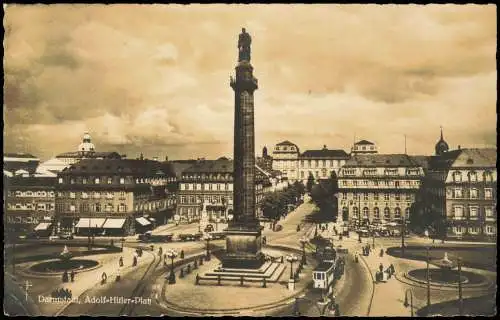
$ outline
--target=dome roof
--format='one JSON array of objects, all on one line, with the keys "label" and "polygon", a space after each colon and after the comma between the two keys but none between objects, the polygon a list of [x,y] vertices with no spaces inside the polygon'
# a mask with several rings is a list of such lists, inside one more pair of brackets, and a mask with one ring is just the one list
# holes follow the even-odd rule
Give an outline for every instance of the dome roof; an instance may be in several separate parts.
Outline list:
[{"label": "dome roof", "polygon": [[449,150],[449,147],[447,143],[443,138],[443,134],[442,129],[441,127],[441,135],[440,140],[436,143],[435,148],[435,154],[437,155],[441,155]]},{"label": "dome roof", "polygon": [[82,143],[78,146],[78,151],[80,152],[84,151],[83,152],[95,151],[95,146],[91,141],[91,137],[88,132],[85,132],[82,139]]}]

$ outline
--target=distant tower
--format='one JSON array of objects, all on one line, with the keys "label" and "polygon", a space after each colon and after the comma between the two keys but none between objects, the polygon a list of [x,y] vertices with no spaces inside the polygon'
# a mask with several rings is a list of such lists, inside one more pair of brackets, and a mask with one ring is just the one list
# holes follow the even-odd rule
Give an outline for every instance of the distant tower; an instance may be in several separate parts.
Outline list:
[{"label": "distant tower", "polygon": [[267,158],[268,156],[268,151],[266,146],[264,146],[262,152],[262,156],[263,158]]},{"label": "distant tower", "polygon": [[440,140],[436,143],[435,148],[435,155],[437,155],[439,156],[443,154],[449,150],[449,147],[446,141],[444,140],[443,135],[443,130],[441,126],[441,131]]},{"label": "distant tower", "polygon": [[95,146],[91,141],[91,137],[88,132],[85,132],[82,139],[82,143],[79,144],[78,148],[78,152],[80,152],[83,154],[85,154],[90,153],[95,151]]}]

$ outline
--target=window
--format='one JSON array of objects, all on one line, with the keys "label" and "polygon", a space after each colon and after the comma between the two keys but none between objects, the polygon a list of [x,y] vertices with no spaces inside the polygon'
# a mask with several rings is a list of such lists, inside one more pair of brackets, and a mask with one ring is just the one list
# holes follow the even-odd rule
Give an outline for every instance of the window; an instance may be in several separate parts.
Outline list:
[{"label": "window", "polygon": [[470,172],[469,174],[469,178],[470,182],[476,182],[477,180],[477,173],[475,172]]},{"label": "window", "polygon": [[400,187],[400,181],[395,181],[395,186],[396,188]]},{"label": "window", "polygon": [[461,226],[455,226],[457,227],[453,227],[453,230],[455,234],[462,234],[465,230],[465,228]]},{"label": "window", "polygon": [[76,210],[76,206],[73,204],[71,204],[70,207],[70,212],[75,212]]},{"label": "window", "polygon": [[379,200],[379,194],[378,193],[374,193],[374,200],[377,201]]},{"label": "window", "polygon": [[322,166],[325,167],[326,167],[326,160],[322,160]]},{"label": "window", "polygon": [[368,219],[369,209],[366,207],[364,207],[363,210],[363,219]]},{"label": "window", "polygon": [[469,227],[469,233],[474,234],[478,234],[480,230],[479,231],[479,227]]},{"label": "window", "polygon": [[63,183],[63,178],[58,178],[58,183],[61,184]]},{"label": "window", "polygon": [[478,189],[473,188],[471,189],[470,190],[470,198],[473,199],[477,199],[478,197]]},{"label": "window", "polygon": [[366,193],[364,195],[364,200],[367,201],[369,200],[369,195],[370,194]]},{"label": "window", "polygon": [[380,208],[376,207],[374,209],[374,218],[376,219],[380,219],[380,214],[379,209]]},{"label": "window", "polygon": [[463,216],[463,207],[461,206],[454,206],[454,217],[457,218],[462,218]]},{"label": "window", "polygon": [[462,189],[460,188],[455,188],[454,191],[454,198],[461,198],[463,197],[462,193]]},{"label": "window", "polygon": [[106,204],[105,211],[108,212],[112,212],[113,210],[113,205],[111,204]]},{"label": "window", "polygon": [[407,198],[405,199],[409,201],[412,200],[412,195],[410,194],[406,194],[405,198]]},{"label": "window", "polygon": [[113,199],[114,196],[112,192],[107,192],[106,194],[106,198],[109,199]]},{"label": "window", "polygon": [[26,191],[26,196],[29,197],[33,196],[33,192],[31,191]]},{"label": "window", "polygon": [[397,193],[395,195],[395,200],[400,200],[400,195],[401,194]]},{"label": "window", "polygon": [[384,210],[384,218],[385,220],[389,220],[390,218],[390,209],[387,207],[385,207]]},{"label": "window", "polygon": [[359,208],[357,207],[353,207],[353,216],[354,218],[358,218],[359,216]]},{"label": "window", "polygon": [[469,216],[471,220],[477,220],[478,218],[478,207],[470,207],[469,212]]},{"label": "window", "polygon": [[180,203],[183,204],[185,203],[185,196],[180,196]]},{"label": "window", "polygon": [[485,215],[486,219],[490,219],[493,218],[493,211],[491,207],[485,207]]},{"label": "window", "polygon": [[488,225],[487,225],[485,229],[486,233],[489,234],[494,234],[496,233],[495,230],[494,226]]},{"label": "window", "polygon": [[101,212],[101,204],[100,203],[96,203],[95,206],[95,212]]},{"label": "window", "polygon": [[100,179],[99,178],[95,178],[94,181],[95,184],[99,184],[100,183]]},{"label": "window", "polygon": [[453,175],[453,180],[456,182],[461,182],[462,180],[462,176],[461,172],[454,172]]},{"label": "window", "polygon": [[384,193],[384,199],[385,201],[389,201],[390,198],[390,194],[386,193],[385,195]]},{"label": "window", "polygon": [[327,176],[327,170],[323,168],[322,171],[322,176],[325,177]]},{"label": "window", "polygon": [[408,219],[410,218],[410,209],[408,206],[405,210],[405,218]]},{"label": "window", "polygon": [[483,176],[483,180],[486,182],[491,182],[493,181],[493,177],[492,173],[493,172],[488,171],[484,172]]},{"label": "window", "polygon": [[118,207],[118,212],[126,212],[126,208],[125,204],[121,203],[120,203]]},{"label": "window", "polygon": [[122,191],[120,193],[120,199],[125,199],[125,193],[126,192]]},{"label": "window", "polygon": [[75,179],[71,178],[70,180],[70,184],[75,184]]},{"label": "window", "polygon": [[396,209],[395,207],[395,211],[394,215],[395,219],[401,219],[401,210],[398,206]]},{"label": "window", "polygon": [[99,199],[100,197],[100,193],[98,192],[94,192],[93,196],[95,199]]},{"label": "window", "polygon": [[71,199],[75,199],[76,197],[76,196],[75,192],[70,192],[70,197]]},{"label": "window", "polygon": [[82,184],[87,184],[87,179],[85,178],[82,179]]},{"label": "window", "polygon": [[112,184],[112,179],[113,178],[109,177],[107,179],[107,184]]},{"label": "window", "polygon": [[303,180],[304,176],[304,172],[302,170],[300,173],[300,176]]},{"label": "window", "polygon": [[492,189],[490,188],[485,188],[484,191],[485,193],[484,198],[487,199],[492,199]]}]

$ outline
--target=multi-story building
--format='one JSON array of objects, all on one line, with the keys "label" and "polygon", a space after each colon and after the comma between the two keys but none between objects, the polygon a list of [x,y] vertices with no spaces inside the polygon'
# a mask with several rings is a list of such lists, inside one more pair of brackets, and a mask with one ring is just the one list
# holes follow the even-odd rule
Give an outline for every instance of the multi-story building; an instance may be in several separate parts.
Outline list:
[{"label": "multi-story building", "polygon": [[422,166],[406,154],[367,154],[353,156],[339,172],[338,215],[342,215],[343,220],[352,223],[382,222],[386,221],[401,223],[404,219],[408,220],[410,216],[410,208],[421,185],[424,174]]},{"label": "multi-story building", "polygon": [[316,179],[325,179],[329,178],[332,172],[338,173],[339,169],[343,166],[350,157],[344,150],[333,149],[329,149],[325,146],[319,150],[307,150],[301,154],[299,148],[294,144],[289,141],[284,141],[276,145],[273,152],[272,169],[282,171],[291,183],[297,181],[306,182],[311,172]]},{"label": "multi-story building", "polygon": [[4,172],[7,171],[6,175],[29,174],[33,174],[36,170],[36,169],[39,164],[40,160],[36,157],[30,154],[22,153],[5,153],[3,158],[4,164]]},{"label": "multi-story building", "polygon": [[11,234],[26,234],[35,230],[40,231],[50,231],[55,209],[55,191],[56,177],[13,176],[3,180],[5,183],[4,187],[6,192],[4,200],[4,220],[5,232]]},{"label": "multi-story building", "polygon": [[85,159],[70,166],[58,174],[56,188],[56,211],[57,229],[62,230],[68,230],[81,234],[86,234],[90,231],[95,234],[133,234],[137,231],[141,232],[153,226],[152,220],[163,224],[175,207],[175,196],[168,189],[169,183],[175,183],[175,176],[165,164],[150,160],[114,159]]},{"label": "multi-story building", "polygon": [[429,213],[443,219],[446,223],[446,237],[468,239],[488,239],[496,241],[497,229],[497,215],[496,211],[497,191],[496,183],[497,179],[496,160],[496,149],[461,149],[449,151],[441,149],[445,140],[441,139],[436,146],[436,155],[431,158],[425,185],[425,203],[429,205]]},{"label": "multi-story building", "polygon": [[372,142],[365,140],[360,140],[362,141],[355,142],[352,148],[351,149],[351,155],[368,154],[374,154],[378,153],[377,146]]},{"label": "multi-story building", "polygon": [[320,150],[307,150],[301,154],[298,160],[299,176],[299,181],[306,183],[310,173],[314,176],[316,180],[327,179],[331,176],[332,172],[338,175],[339,170],[350,158],[348,154],[343,150],[335,150],[327,149],[326,145]]},{"label": "multi-story building", "polygon": [[[226,222],[233,209],[233,161],[224,157],[216,160],[200,160],[182,172],[178,196],[177,213],[181,220],[192,221],[200,220],[203,208],[207,212],[209,221],[215,221],[218,219]],[[273,190],[273,179],[272,174],[266,172],[261,168],[256,166],[255,174],[256,200],[256,209],[263,198],[265,193]]]}]

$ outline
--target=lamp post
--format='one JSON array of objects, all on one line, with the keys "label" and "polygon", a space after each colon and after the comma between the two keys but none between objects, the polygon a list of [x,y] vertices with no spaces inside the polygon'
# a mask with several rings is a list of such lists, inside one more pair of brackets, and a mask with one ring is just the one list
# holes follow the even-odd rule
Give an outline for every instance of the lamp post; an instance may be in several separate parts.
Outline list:
[{"label": "lamp post", "polygon": [[406,219],[404,212],[403,215],[401,231],[401,251],[402,249],[401,253],[401,257],[404,257],[405,251],[404,237],[405,237]]},{"label": "lamp post", "polygon": [[308,241],[308,239],[304,236],[299,240],[302,245],[302,261],[301,259],[302,265],[307,265],[306,258],[305,245]]},{"label": "lamp post", "polygon": [[294,280],[293,271],[293,263],[297,261],[299,261],[298,260],[297,256],[291,254],[287,256],[286,260],[289,262],[290,262],[290,280]]},{"label": "lamp post", "polygon": [[207,243],[206,248],[206,256],[207,256],[206,260],[209,261],[210,261],[210,256],[209,243],[212,238],[213,237],[209,234],[205,234],[203,238]]},{"label": "lamp post", "polygon": [[125,240],[123,236],[120,240],[121,242],[121,250],[123,253],[124,244]]},{"label": "lamp post", "polygon": [[427,312],[430,313],[431,300],[430,297],[430,272],[429,268],[430,258],[430,248],[428,245],[427,247],[426,268],[427,269],[426,273],[427,291]]},{"label": "lamp post", "polygon": [[[413,294],[411,289],[406,289],[405,294],[404,306],[407,308],[409,305],[410,307],[411,313],[411,317],[414,317],[413,306]],[[410,294],[410,304],[408,304],[408,291]]]},{"label": "lamp post", "polygon": [[457,261],[458,271],[458,286],[459,304],[459,315],[462,316],[463,316],[463,301],[462,292],[461,273],[461,259],[459,256]]},{"label": "lamp post", "polygon": [[169,284],[175,284],[176,282],[174,270],[174,260],[176,256],[177,258],[177,252],[174,250],[170,249],[167,253],[167,257],[171,259],[171,268],[169,278]]}]

